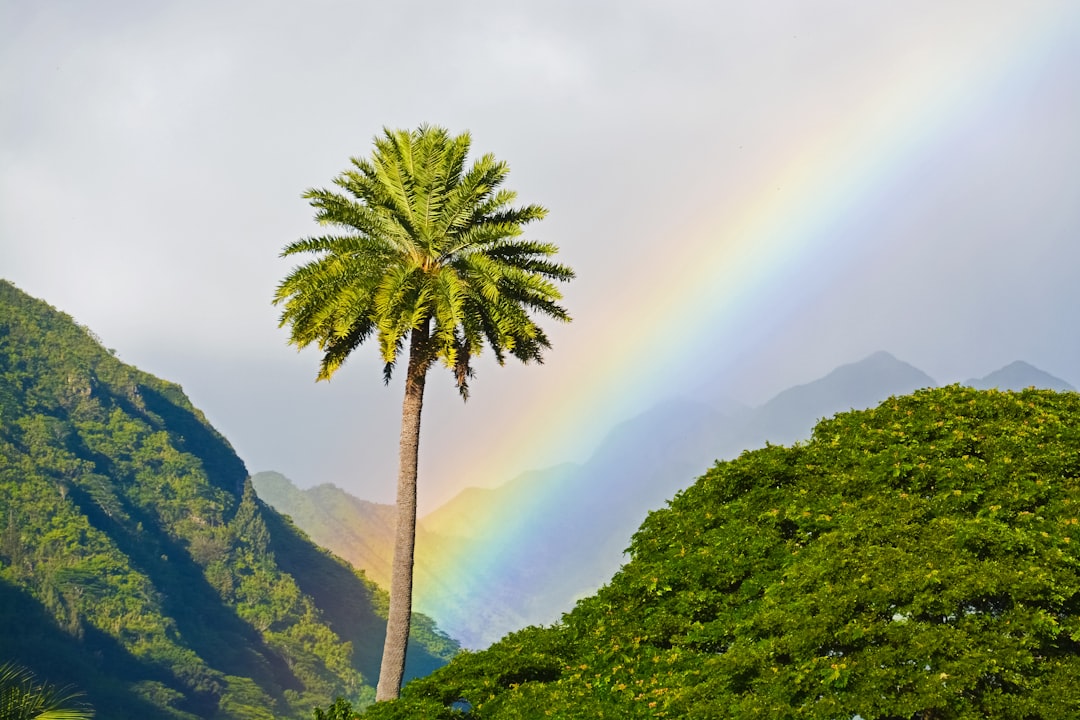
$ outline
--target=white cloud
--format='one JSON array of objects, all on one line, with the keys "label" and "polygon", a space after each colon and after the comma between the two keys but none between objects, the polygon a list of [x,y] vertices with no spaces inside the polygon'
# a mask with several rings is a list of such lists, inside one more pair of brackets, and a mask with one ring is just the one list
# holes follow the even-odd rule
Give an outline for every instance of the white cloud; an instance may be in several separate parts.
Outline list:
[{"label": "white cloud", "polygon": [[[424,452],[439,495],[469,480],[467,459],[506,439],[495,432],[579,380],[581,369],[596,361],[595,341],[621,313],[642,312],[672,247],[710,241],[702,226],[721,226],[814,140],[849,125],[870,99],[896,97],[921,78],[992,64],[1039,14],[1057,19],[1057,41],[1034,45],[1025,70],[991,76],[974,112],[950,130],[930,138],[899,172],[838,222],[857,251],[849,269],[815,283],[797,276],[771,304],[786,307],[775,335],[745,348],[738,338],[715,338],[738,356],[725,382],[755,399],[882,348],[939,376],[986,374],[988,358],[1023,359],[1080,384],[1076,342],[1055,313],[1080,309],[1067,269],[1077,264],[1080,91],[1073,79],[1080,24],[1068,1],[869,4],[850,0],[736,2],[346,3],[310,3],[7,3],[0,14],[0,274],[88,323],[127,359],[182,383],[258,469],[286,469],[302,484],[366,469],[355,489],[369,497],[389,500],[395,445],[378,434],[395,431],[398,397],[379,383],[377,362],[362,351],[331,389],[311,383],[316,360],[285,347],[269,297],[289,264],[275,257],[284,243],[313,231],[301,191],[328,183],[381,129],[430,122],[472,131],[476,152],[492,151],[512,165],[510,186],[553,212],[534,234],[559,244],[580,277],[566,292],[576,323],[555,330],[556,346],[544,368],[483,368],[473,401],[461,409],[445,377],[436,377]],[[558,452],[584,452],[606,427],[582,427],[579,448],[537,448],[520,463],[569,460]],[[658,377],[626,394],[676,392],[679,381]],[[281,425],[267,419],[290,410],[320,419]]]}]

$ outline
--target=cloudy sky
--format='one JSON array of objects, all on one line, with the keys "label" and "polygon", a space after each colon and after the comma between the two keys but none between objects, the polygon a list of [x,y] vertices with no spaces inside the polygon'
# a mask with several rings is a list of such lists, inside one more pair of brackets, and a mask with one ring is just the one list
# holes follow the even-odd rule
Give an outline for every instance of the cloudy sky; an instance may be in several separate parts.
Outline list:
[{"label": "cloudy sky", "polygon": [[392,500],[401,387],[383,387],[375,348],[363,347],[332,383],[313,383],[318,356],[288,348],[269,299],[290,264],[277,257],[283,245],[315,231],[302,191],[325,185],[386,126],[411,128],[425,122],[472,132],[474,152],[492,152],[511,165],[509,186],[551,212],[530,234],[558,245],[579,276],[564,292],[575,322],[551,330],[555,347],[543,366],[513,367],[481,362],[471,401],[462,407],[448,373],[437,369],[430,384],[422,444],[421,507],[430,509],[465,485],[499,483],[525,470],[584,457],[610,425],[668,396],[731,397],[751,404],[883,348],[945,382],[980,376],[1020,358],[1079,386],[1080,236],[1080,6],[1072,0],[915,0],[867,3],[855,0],[544,2],[180,2],[1,0],[0,5],[0,275],[87,324],[127,362],[181,384],[255,471],[277,469],[304,486],[329,480],[369,500]]}]

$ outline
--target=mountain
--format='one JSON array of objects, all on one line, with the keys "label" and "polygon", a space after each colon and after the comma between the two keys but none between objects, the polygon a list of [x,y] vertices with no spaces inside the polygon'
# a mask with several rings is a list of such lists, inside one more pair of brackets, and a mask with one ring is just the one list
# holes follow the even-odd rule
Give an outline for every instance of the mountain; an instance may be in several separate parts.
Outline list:
[{"label": "mountain", "polygon": [[[868,408],[890,396],[936,385],[932,378],[887,353],[881,352],[839,368],[819,380],[787,390],[755,410],[727,402],[717,409],[696,400],[672,399],[613,428],[586,463],[563,465],[524,475],[493,489],[470,488],[420,520],[417,552],[416,604],[466,647],[484,647],[515,628],[553,621],[615,573],[624,561],[626,541],[650,511],[681,490],[701,468],[767,442],[787,443],[808,437],[815,422],[840,410]],[[348,548],[350,535],[381,536],[387,527],[369,522],[360,513],[344,518],[345,501],[331,506],[320,505],[316,514],[342,519],[351,530],[324,533],[328,547],[347,559],[361,556]],[[338,520],[311,520],[313,491],[297,491],[290,505],[262,496],[314,535],[318,526]],[[389,536],[377,541],[367,538],[360,545],[389,547]],[[254,477],[259,489],[261,472]]]},{"label": "mountain", "polygon": [[369,707],[364,720],[457,717],[452,707],[489,720],[547,716],[570,718],[1072,718],[1080,707],[1080,644],[1076,643],[1080,602],[1080,542],[1074,542],[1080,498],[1080,394],[1030,390],[1017,395],[952,386],[892,398],[871,410],[849,411],[817,424],[809,441],[790,447],[771,445],[716,465],[659,511],[651,512],[630,541],[629,560],[603,588],[578,603],[557,625],[519,630],[480,652],[464,653],[431,675],[408,684],[399,700]]},{"label": "mountain", "polygon": [[870,408],[890,396],[910,393],[916,389],[936,387],[937,383],[925,373],[881,350],[858,362],[840,366],[821,379],[783,391],[759,408],[748,422],[746,439],[752,442],[744,447],[756,447],[765,441],[781,444],[787,444],[808,438],[811,429],[817,421],[846,410]]},{"label": "mountain", "polygon": [[334,551],[354,566],[362,569],[366,576],[384,588],[389,587],[389,583],[396,511],[393,505],[372,503],[355,497],[330,484],[323,484],[301,491],[285,476],[274,472],[262,472],[252,476],[252,484],[259,498],[274,508],[287,507],[291,520],[304,530],[312,541],[323,547],[341,549]]},{"label": "mountain", "polygon": [[[286,477],[276,472],[261,472],[252,476],[252,485],[261,500],[285,514],[317,544],[334,552],[383,588],[389,587],[396,515],[396,508],[392,505],[373,503],[359,499],[330,484],[323,484],[301,491]],[[445,598],[453,597],[456,591],[448,585],[448,580],[459,576],[445,571],[446,567],[461,567],[468,561],[453,553],[457,538],[446,538],[421,524],[416,531],[418,549],[414,568],[414,591],[417,609],[423,611],[424,607],[419,598],[435,596]],[[499,612],[497,605],[477,612],[477,617],[491,616],[484,613]],[[498,624],[513,623],[520,618],[500,620]]]},{"label": "mountain", "polygon": [[[467,647],[483,647],[519,626],[552,622],[617,571],[624,561],[626,542],[648,513],[683,488],[702,468],[768,442],[788,442],[807,437],[816,420],[842,410],[870,407],[889,396],[936,384],[925,374],[884,352],[839,368],[818,381],[787,390],[756,410],[728,404],[718,409],[693,400],[673,399],[613,428],[587,462],[531,478],[522,478],[495,489],[489,503],[498,513],[474,514],[469,524],[484,531],[472,537],[439,546],[444,555],[451,551],[478,570],[454,600],[423,598],[423,607]],[[502,624],[489,617],[476,624],[470,609],[484,606],[494,597],[505,603],[506,619],[517,618],[517,624]]]},{"label": "mountain", "polygon": [[[0,280],[0,662],[13,661],[59,687],[70,684],[82,690],[101,717],[237,720],[249,718],[306,718],[340,694],[361,705],[372,698],[385,629],[386,594],[349,565],[313,544],[295,525],[256,498],[243,463],[178,386],[123,364],[69,317]],[[411,676],[426,674],[452,656],[458,647],[420,616],[409,655]]]},{"label": "mountain", "polygon": [[1059,391],[1075,391],[1076,389],[1068,383],[1023,361],[1016,361],[982,378],[968,380],[964,384],[978,389],[1021,390],[1031,387],[1051,389]]}]

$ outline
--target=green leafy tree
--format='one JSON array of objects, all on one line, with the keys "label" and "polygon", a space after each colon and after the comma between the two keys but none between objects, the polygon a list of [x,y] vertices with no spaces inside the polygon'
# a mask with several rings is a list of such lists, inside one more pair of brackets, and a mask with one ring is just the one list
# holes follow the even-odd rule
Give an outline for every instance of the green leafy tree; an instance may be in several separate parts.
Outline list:
[{"label": "green leafy tree", "polygon": [[453,373],[461,396],[467,399],[472,357],[487,343],[501,365],[508,353],[523,362],[539,361],[550,340],[533,319],[537,314],[568,322],[555,281],[569,281],[573,270],[550,259],[558,251],[555,245],[522,239],[523,226],[544,217],[547,211],[539,205],[512,206],[517,194],[501,187],[510,169],[488,153],[466,168],[471,139],[467,132],[453,137],[440,127],[421,126],[414,131],[385,129],[369,159],[352,158],[352,166],[333,181],[343,192],[311,188],[304,195],[316,210],[316,220],[337,232],[294,242],[285,247],[282,256],[316,256],[306,264],[293,269],[279,285],[274,302],[284,306],[280,324],[291,326],[290,343],[300,348],[314,344],[324,353],[317,379],[328,380],[354,350],[372,335],[377,336],[387,382],[407,343],[407,362],[400,442],[396,534],[386,641],[376,699],[398,697],[410,623],[416,507],[417,454],[425,379],[430,366],[441,360]]},{"label": "green leafy tree", "polygon": [[793,447],[767,446],[718,465],[644,522],[630,545],[631,559],[612,580],[550,628],[525,628],[481,652],[461,654],[446,666],[409,684],[398,701],[373,705],[362,717],[371,720],[453,717],[455,701],[468,701],[471,720],[516,720],[528,718],[676,718],[842,720],[1028,720],[1080,718],[1080,394],[1030,390],[1019,393],[985,392],[953,386],[888,400],[873,410],[844,413],[818,424],[810,441]]},{"label": "green leafy tree", "polygon": [[94,717],[93,710],[81,701],[81,694],[66,688],[58,688],[50,684],[39,681],[30,671],[12,663],[0,664],[0,720],[82,720]]}]

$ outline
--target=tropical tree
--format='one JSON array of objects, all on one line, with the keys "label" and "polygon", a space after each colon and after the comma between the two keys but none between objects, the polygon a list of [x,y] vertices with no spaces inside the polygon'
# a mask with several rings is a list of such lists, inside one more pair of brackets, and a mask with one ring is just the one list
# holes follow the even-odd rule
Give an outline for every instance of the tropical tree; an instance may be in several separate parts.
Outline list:
[{"label": "tropical tree", "polygon": [[0,720],[83,720],[94,717],[93,710],[80,701],[81,694],[68,688],[59,688],[38,680],[32,672],[18,665],[11,663],[4,663],[0,668]]},{"label": "tropical tree", "polygon": [[952,386],[890,398],[874,409],[846,412],[817,424],[811,439],[788,448],[771,444],[715,466],[646,519],[629,544],[628,561],[608,583],[548,628],[533,627],[508,635],[484,651],[461,654],[444,667],[407,685],[400,700],[366,709],[363,720],[460,719],[453,706],[468,703],[470,719],[511,720],[526,718],[723,718],[729,720],[1064,720],[1080,714],[1080,394],[1029,389],[1017,394]]},{"label": "tropical tree", "polygon": [[377,337],[387,383],[407,343],[407,364],[400,436],[396,533],[386,638],[376,700],[396,698],[400,689],[410,622],[415,531],[418,442],[425,381],[429,367],[440,361],[451,370],[462,398],[467,400],[472,358],[488,345],[501,365],[509,354],[523,362],[542,361],[542,352],[551,346],[547,336],[534,320],[537,314],[569,322],[556,282],[573,279],[573,270],[550,259],[559,250],[552,244],[522,239],[523,226],[544,217],[547,211],[539,205],[512,206],[517,194],[501,187],[510,168],[487,153],[466,168],[471,139],[468,133],[452,136],[443,128],[422,125],[414,131],[384,129],[369,159],[352,158],[351,167],[333,179],[339,190],[311,189],[304,194],[316,211],[315,219],[333,232],[287,244],[281,256],[315,256],[307,263],[294,268],[279,285],[273,304],[284,305],[279,324],[290,327],[289,343],[301,348],[315,344],[323,354],[317,380],[328,380],[359,345],[372,336]]}]

